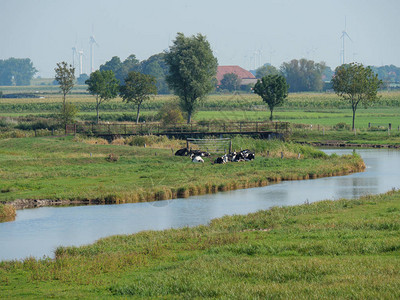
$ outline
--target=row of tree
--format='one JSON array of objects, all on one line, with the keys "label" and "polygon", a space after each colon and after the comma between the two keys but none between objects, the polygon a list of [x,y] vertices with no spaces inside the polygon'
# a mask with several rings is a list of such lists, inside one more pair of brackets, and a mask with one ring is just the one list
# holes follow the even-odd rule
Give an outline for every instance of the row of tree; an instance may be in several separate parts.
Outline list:
[{"label": "row of tree", "polygon": [[166,82],[166,77],[168,73],[168,68],[165,61],[165,53],[160,53],[152,56],[147,59],[148,60],[139,61],[134,54],[130,55],[123,61],[117,56],[112,57],[111,59],[104,64],[99,67],[100,71],[104,71],[109,70],[113,71],[118,81],[122,84],[129,72],[133,71],[152,76],[156,79],[156,85],[158,94],[169,94],[170,91]]},{"label": "row of tree", "polygon": [[[199,101],[214,89],[218,61],[213,54],[209,43],[203,35],[199,34],[195,36],[185,37],[182,33],[178,33],[176,39],[163,58],[168,69],[166,80],[168,87],[179,97],[181,110],[187,113],[187,123],[190,123],[192,115],[196,110]],[[157,93],[156,77],[135,71],[129,71],[126,76],[118,79],[112,69],[106,70],[104,68],[91,74],[86,82],[89,92],[96,96],[97,121],[99,121],[99,108],[102,102],[115,98],[119,92],[124,102],[133,102],[137,107],[137,123],[139,119],[140,106],[143,102]],[[365,67],[361,64],[353,63],[342,65],[336,68],[335,75],[332,79],[332,87],[340,98],[350,103],[353,111],[353,130],[355,121],[355,115],[358,105],[362,103],[366,106],[377,99],[377,91],[383,83],[370,67]],[[288,95],[289,85],[286,78],[290,78],[289,73],[286,68],[293,68],[305,74],[324,69],[325,65],[309,63],[305,60],[299,60],[283,66],[284,72],[268,74],[259,79],[254,87],[254,92],[259,95],[268,106],[271,112],[270,119],[272,121],[274,108],[283,104]],[[75,69],[63,62],[57,65],[55,78],[59,83],[64,95],[63,102],[64,113],[66,113],[65,95],[71,90],[75,79],[74,75]],[[134,62],[134,57],[130,57],[129,61]],[[309,86],[313,83],[307,82],[303,83]]]},{"label": "row of tree", "polygon": [[[350,64],[344,64],[336,68],[335,75],[332,79],[332,86],[337,95],[343,100],[349,103],[352,109],[352,129],[355,130],[355,119],[356,111],[359,105],[362,104],[366,107],[378,98],[377,92],[384,82],[378,78],[378,74],[375,74],[371,67],[364,67],[362,64],[352,63]],[[258,80],[254,88],[254,92],[259,95],[268,106],[271,112],[270,119],[272,122],[274,108],[283,104],[288,95],[289,86],[285,77],[281,74],[269,74]]]},{"label": "row of tree", "polygon": [[256,78],[262,78],[268,75],[276,75],[280,74],[284,76],[290,87],[289,92],[300,92],[319,91],[323,90],[325,82],[331,80],[333,72],[324,62],[316,63],[314,61],[305,59],[294,59],[289,62],[284,62],[281,66],[279,70],[271,65],[267,64],[257,69],[255,73]]},{"label": "row of tree", "polygon": [[[213,55],[210,45],[204,36],[200,34],[190,37],[185,37],[182,33],[178,33],[177,37],[170,49],[165,55],[164,60],[167,67],[168,65],[168,72],[165,78],[169,88],[179,97],[181,109],[186,112],[188,117],[187,122],[190,123],[192,116],[196,109],[199,100],[201,99],[213,89],[217,67],[217,60]],[[145,74],[137,71],[130,71],[129,64],[134,65],[138,64],[136,59],[132,56],[120,65],[117,59],[112,59],[116,64],[108,63],[97,71],[93,72],[87,80],[88,90],[91,94],[96,96],[97,123],[99,120],[99,109],[101,104],[116,97],[119,93],[124,101],[128,103],[134,103],[137,107],[137,123],[139,119],[140,107],[142,103],[153,95],[157,94],[157,82],[154,76]],[[70,65],[65,62],[57,63],[55,80],[59,83],[63,96],[63,112],[66,122],[72,110],[66,102],[66,96],[73,87],[75,80],[75,69]],[[126,75],[118,78],[112,68],[119,65],[117,76]]]}]

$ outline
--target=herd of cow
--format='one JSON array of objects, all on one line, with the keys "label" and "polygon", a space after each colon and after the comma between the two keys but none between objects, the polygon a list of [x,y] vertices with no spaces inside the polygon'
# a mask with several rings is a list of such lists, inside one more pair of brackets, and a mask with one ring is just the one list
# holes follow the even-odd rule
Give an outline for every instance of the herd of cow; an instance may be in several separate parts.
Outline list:
[{"label": "herd of cow", "polygon": [[[215,159],[214,164],[224,164],[228,162],[232,162],[249,161],[253,160],[255,157],[255,153],[251,151],[246,149],[239,152],[235,151],[224,155]],[[188,149],[189,148],[184,148],[179,150],[174,154],[177,156],[189,156],[194,163],[205,163],[202,157],[206,157],[210,156],[210,153],[204,151]]]}]

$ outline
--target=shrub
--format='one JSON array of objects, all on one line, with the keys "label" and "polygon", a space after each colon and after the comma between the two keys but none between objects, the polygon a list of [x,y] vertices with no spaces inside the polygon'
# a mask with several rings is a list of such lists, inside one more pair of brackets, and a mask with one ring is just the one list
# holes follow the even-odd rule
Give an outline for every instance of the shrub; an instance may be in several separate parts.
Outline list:
[{"label": "shrub", "polygon": [[78,109],[74,104],[70,103],[66,103],[65,106],[65,111],[62,107],[61,110],[61,111],[58,116],[59,123],[64,126],[67,124],[70,124],[75,122],[75,118],[78,112]]},{"label": "shrub", "polygon": [[184,122],[184,118],[182,112],[179,107],[177,103],[173,102],[175,103],[168,103],[164,104],[158,113],[156,117],[157,118],[161,121],[163,125],[173,124],[180,123]]},{"label": "shrub", "polygon": [[344,122],[339,122],[341,123],[338,123],[332,127],[336,130],[350,130],[351,126],[350,128],[350,125],[349,125]]},{"label": "shrub", "polygon": [[107,162],[108,161],[111,162],[115,162],[119,160],[119,156],[116,154],[112,153],[110,154],[106,157]]}]

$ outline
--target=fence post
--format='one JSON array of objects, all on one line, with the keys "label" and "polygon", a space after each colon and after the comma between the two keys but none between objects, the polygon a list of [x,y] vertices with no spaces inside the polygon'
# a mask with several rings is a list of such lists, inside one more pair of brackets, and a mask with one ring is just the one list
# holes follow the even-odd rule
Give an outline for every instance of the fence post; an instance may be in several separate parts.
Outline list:
[{"label": "fence post", "polygon": [[76,134],[76,130],[77,132],[76,127],[77,127],[75,122],[74,127],[74,137]]},{"label": "fence post", "polygon": [[240,124],[240,133],[242,130],[242,122],[238,123]]},{"label": "fence post", "polygon": [[389,130],[393,129],[392,128],[392,124],[390,122],[389,124]]},{"label": "fence post", "polygon": [[256,122],[256,131],[258,134],[258,122]]}]

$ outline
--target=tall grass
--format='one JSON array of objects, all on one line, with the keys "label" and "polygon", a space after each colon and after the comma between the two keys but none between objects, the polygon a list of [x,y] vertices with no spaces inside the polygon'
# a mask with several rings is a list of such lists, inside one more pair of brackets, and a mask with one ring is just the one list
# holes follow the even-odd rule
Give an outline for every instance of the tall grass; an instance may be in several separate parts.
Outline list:
[{"label": "tall grass", "polygon": [[[15,220],[16,214],[16,210],[14,206],[6,204],[6,205],[0,203],[0,222],[12,221]],[[2,189],[0,192],[3,193],[7,192],[7,189]]]}]

